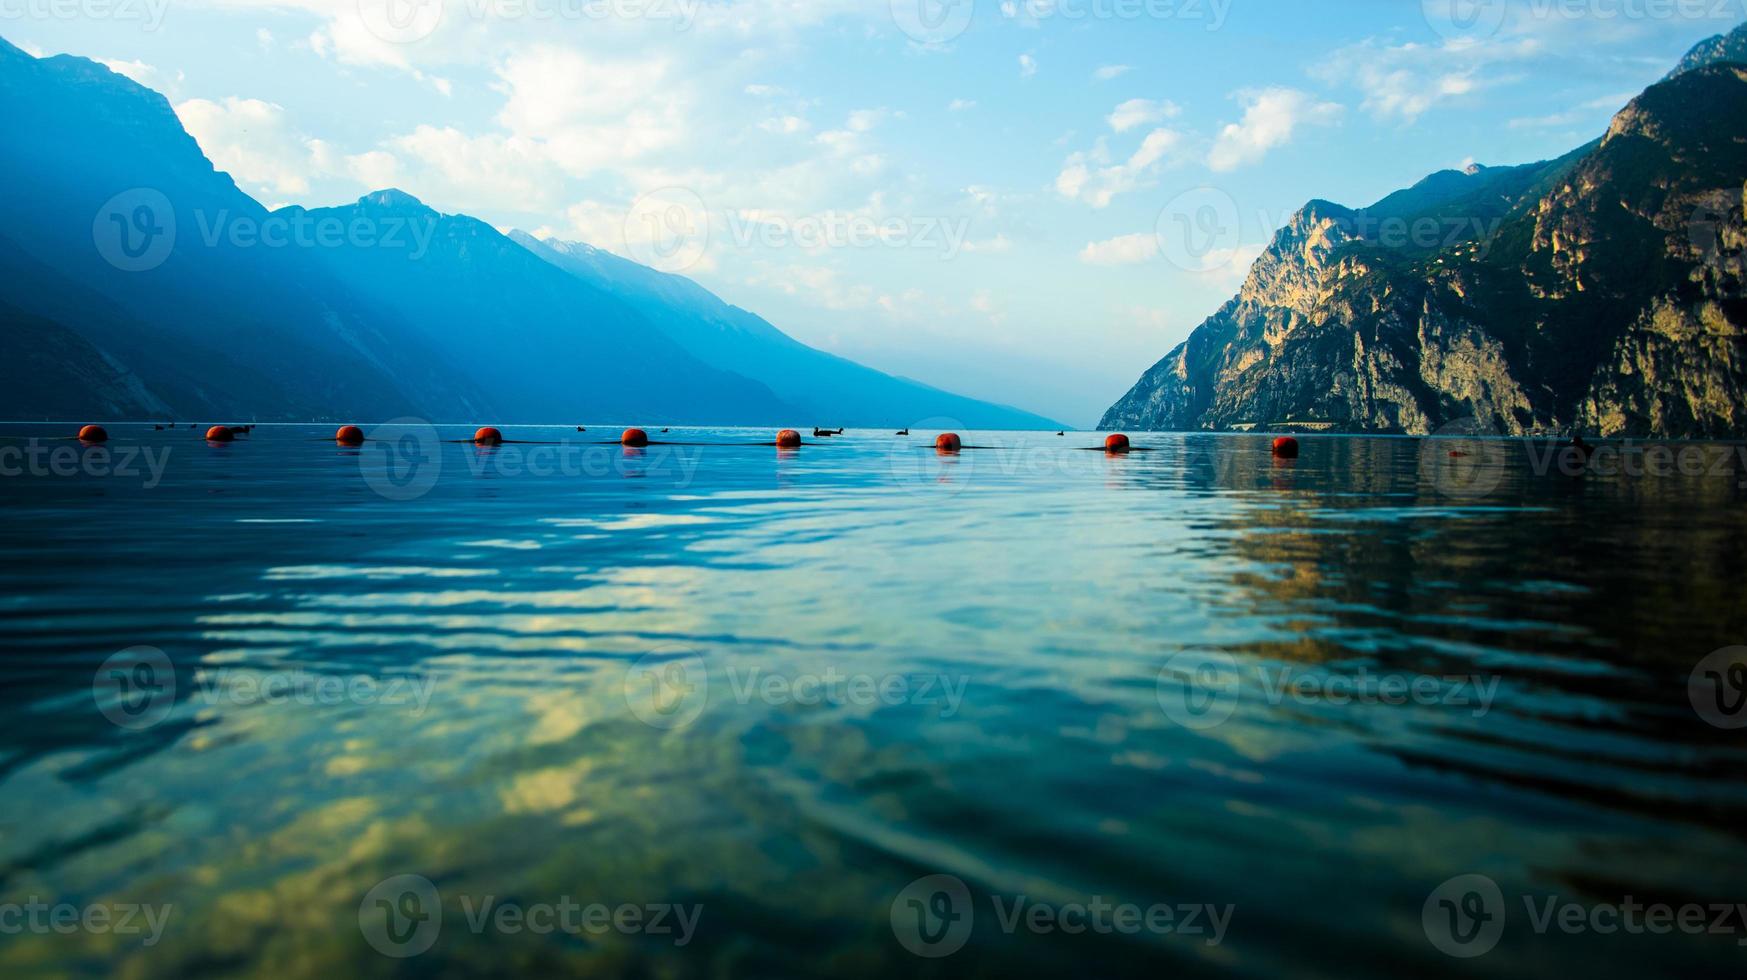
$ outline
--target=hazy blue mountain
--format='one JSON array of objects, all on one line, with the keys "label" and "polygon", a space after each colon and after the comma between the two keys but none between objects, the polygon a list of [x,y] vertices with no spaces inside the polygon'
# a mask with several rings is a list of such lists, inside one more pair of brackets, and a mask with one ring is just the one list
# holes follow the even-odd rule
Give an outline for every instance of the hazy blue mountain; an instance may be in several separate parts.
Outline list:
[{"label": "hazy blue mountain", "polygon": [[[10,417],[342,418],[368,420],[414,415],[445,421],[823,424],[909,422],[930,415],[954,415],[969,425],[1043,426],[1047,420],[894,379],[803,347],[751,315],[724,306],[694,284],[614,259],[607,275],[585,274],[463,215],[444,215],[397,191],[376,192],[346,208],[266,210],[211,165],[162,96],[87,59],[68,56],[37,59],[0,40],[0,332],[26,354],[0,364],[0,412]],[[837,401],[819,397],[836,387],[846,395]]]},{"label": "hazy blue mountain", "polygon": [[332,277],[379,309],[394,311],[411,323],[419,339],[485,389],[500,412],[512,420],[733,424],[800,424],[797,411],[755,380],[708,365],[681,348],[610,290],[566,274],[479,220],[462,215],[441,215],[409,195],[392,190],[373,193],[348,207],[310,210],[288,207],[275,214],[284,220],[402,232],[400,246],[350,242],[310,250]]},{"label": "hazy blue mountain", "polygon": [[[471,385],[401,338],[405,325],[371,317],[299,250],[207,244],[198,231],[204,221],[261,219],[267,212],[208,162],[162,96],[85,59],[63,56],[38,60],[0,41],[0,190],[6,239],[0,245],[0,324],[10,337],[55,326],[84,340],[115,380],[88,390],[89,413],[116,407],[124,414],[220,415],[237,418],[382,417],[454,407],[469,414],[477,405]],[[98,247],[106,204],[120,195],[124,220],[132,218],[138,201],[151,202],[150,224],[161,230],[175,223],[174,244],[160,265],[148,271],[122,271]],[[36,417],[51,411],[23,393],[43,380],[14,358],[5,363],[0,408],[11,417]],[[98,380],[80,369],[62,381]],[[59,404],[79,402],[69,390]]]},{"label": "hazy blue mountain", "polygon": [[760,381],[819,425],[902,426],[933,418],[950,418],[972,428],[1048,428],[1057,424],[1034,414],[955,395],[915,381],[888,375],[802,344],[756,315],[727,303],[690,279],[660,272],[586,244],[538,239],[524,232],[512,232],[511,238],[536,255],[592,287],[622,299],[646,317],[658,329],[699,359]]}]

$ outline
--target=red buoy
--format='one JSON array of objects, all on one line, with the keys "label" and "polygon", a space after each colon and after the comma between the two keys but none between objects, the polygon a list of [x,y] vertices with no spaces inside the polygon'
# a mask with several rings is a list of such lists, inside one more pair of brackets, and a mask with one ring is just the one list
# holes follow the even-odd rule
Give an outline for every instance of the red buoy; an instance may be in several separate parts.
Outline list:
[{"label": "red buoy", "polygon": [[1272,452],[1274,456],[1289,459],[1296,459],[1299,454],[1299,443],[1295,438],[1283,436],[1275,439],[1272,445]]},{"label": "red buoy", "polygon": [[938,452],[945,453],[958,453],[962,447],[961,438],[955,433],[943,433],[937,437],[935,446]]},{"label": "red buoy", "polygon": [[93,424],[83,426],[78,433],[78,439],[83,442],[90,443],[100,443],[108,441],[108,434],[103,427]]},{"label": "red buoy", "polygon": [[1127,453],[1130,449],[1130,439],[1124,434],[1119,433],[1108,436],[1105,442],[1105,448],[1108,453]]},{"label": "red buoy", "polygon": [[482,427],[476,431],[473,441],[478,445],[489,446],[496,446],[502,444],[504,439],[500,430],[494,427]]},{"label": "red buoy", "polygon": [[219,425],[210,427],[205,434],[206,440],[210,442],[232,442],[235,436],[232,427]]},{"label": "red buoy", "polygon": [[627,428],[622,434],[621,441],[622,445],[630,447],[643,447],[648,445],[649,437],[644,430],[637,428]]},{"label": "red buoy", "polygon": [[347,425],[342,427],[336,432],[335,441],[341,445],[348,446],[359,446],[365,442],[365,435],[359,427],[352,425]]},{"label": "red buoy", "polygon": [[779,448],[799,448],[802,444],[802,436],[797,430],[789,429],[784,429],[777,434],[775,442]]}]

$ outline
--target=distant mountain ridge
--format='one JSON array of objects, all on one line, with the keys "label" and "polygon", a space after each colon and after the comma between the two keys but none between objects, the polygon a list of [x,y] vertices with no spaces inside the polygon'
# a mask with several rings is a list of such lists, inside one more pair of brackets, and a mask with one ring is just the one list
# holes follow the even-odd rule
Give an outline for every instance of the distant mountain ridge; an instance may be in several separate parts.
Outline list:
[{"label": "distant mountain ridge", "polygon": [[[1459,421],[1510,434],[1575,427],[1606,435],[1729,437],[1747,433],[1747,313],[1742,288],[1747,222],[1747,67],[1731,61],[1747,49],[1747,27],[1699,45],[1671,78],[1651,88],[1618,113],[1605,137],[1555,161],[1521,167],[1446,171],[1358,212],[1317,200],[1298,213],[1254,265],[1240,293],[1153,368],[1104,415],[1101,428],[1220,430],[1299,425],[1347,431],[1430,432]],[[1377,232],[1455,216],[1473,232],[1434,243],[1383,240]]]},{"label": "distant mountain ridge", "polygon": [[1669,74],[1667,79],[1704,67],[1725,63],[1747,63],[1747,25],[1743,25],[1725,35],[1716,35],[1694,46]]},{"label": "distant mountain ridge", "polygon": [[[0,330],[27,353],[0,366],[0,412],[15,418],[145,417],[378,420],[410,415],[445,421],[796,425],[906,425],[941,415],[973,428],[1046,428],[1057,423],[1020,410],[948,394],[808,349],[753,315],[727,305],[694,283],[581,247],[508,236],[469,216],[441,214],[398,190],[377,191],[344,208],[266,210],[213,167],[162,96],[89,60],[63,55],[39,60],[0,39],[0,199],[8,222],[0,230]],[[150,244],[158,232],[165,251],[137,272],[105,237]],[[300,237],[295,228],[350,229],[357,223],[369,236]]]},{"label": "distant mountain ridge", "polygon": [[[1016,416],[1026,416],[1029,428],[1060,428],[1052,421],[1004,406],[993,406],[907,379],[891,376],[799,343],[757,315],[730,305],[688,278],[662,273],[585,244],[558,240],[542,241],[518,230],[509,237],[552,265],[622,299],[693,356],[767,385],[807,418],[833,419],[847,426],[873,426],[895,421],[952,419],[974,428],[997,428]],[[906,404],[909,414],[895,420],[888,406]]]}]

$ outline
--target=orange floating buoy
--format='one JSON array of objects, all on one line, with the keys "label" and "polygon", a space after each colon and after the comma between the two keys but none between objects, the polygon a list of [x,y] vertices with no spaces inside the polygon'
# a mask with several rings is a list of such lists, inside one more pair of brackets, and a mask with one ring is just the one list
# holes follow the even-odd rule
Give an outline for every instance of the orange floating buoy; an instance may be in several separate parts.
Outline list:
[{"label": "orange floating buoy", "polygon": [[1272,445],[1272,452],[1274,456],[1289,459],[1296,459],[1299,454],[1299,443],[1295,438],[1283,436],[1275,439]]},{"label": "orange floating buoy", "polygon": [[937,437],[935,447],[938,452],[947,453],[957,453],[962,449],[962,443],[960,437],[955,433],[943,433]]},{"label": "orange floating buoy", "polygon": [[83,442],[92,443],[98,443],[107,442],[108,434],[103,427],[92,424],[83,426],[78,433],[78,439]]},{"label": "orange floating buoy", "polygon": [[335,441],[341,445],[348,446],[359,446],[365,442],[365,435],[359,427],[352,425],[347,425],[342,427],[336,432]]},{"label": "orange floating buoy", "polygon": [[783,448],[799,448],[802,444],[802,436],[797,430],[787,429],[780,431],[775,438],[776,446]]},{"label": "orange floating buoy", "polygon": [[622,434],[621,441],[622,445],[630,447],[643,447],[648,445],[649,437],[644,430],[637,428],[627,428]]},{"label": "orange floating buoy", "polygon": [[504,439],[500,430],[490,426],[477,429],[473,440],[477,445],[494,446],[502,444]]},{"label": "orange floating buoy", "polygon": [[1124,434],[1119,433],[1108,436],[1105,442],[1105,450],[1110,453],[1127,453],[1130,449],[1130,439]]},{"label": "orange floating buoy", "polygon": [[219,425],[210,427],[205,434],[206,440],[212,442],[231,442],[236,437],[231,427]]}]

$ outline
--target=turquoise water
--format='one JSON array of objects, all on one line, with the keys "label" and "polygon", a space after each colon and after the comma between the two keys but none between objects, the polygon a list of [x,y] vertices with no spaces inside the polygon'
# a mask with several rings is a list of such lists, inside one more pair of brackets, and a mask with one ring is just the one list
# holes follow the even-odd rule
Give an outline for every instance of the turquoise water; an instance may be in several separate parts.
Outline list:
[{"label": "turquoise water", "polygon": [[[597,447],[570,429],[505,428],[510,439],[571,441],[563,446],[446,444],[414,425],[355,451],[327,442],[333,427],[266,426],[225,447],[185,431],[114,425],[106,461],[67,441],[3,459],[5,678],[0,766],[0,971],[7,976],[454,976],[518,970],[588,976],[1129,975],[1607,975],[1740,968],[1747,914],[1693,933],[1599,933],[1608,906],[1747,903],[1747,730],[1735,730],[1734,646],[1747,644],[1747,471],[1735,446],[1701,447],[1708,465],[1646,473],[1636,449],[1575,476],[1523,444],[1306,437],[1298,461],[1273,461],[1261,436],[1135,436],[1154,452],[1106,457],[1095,434],[967,433],[962,456],[936,457],[931,436],[857,432],[787,454],[766,446]],[[162,910],[159,933],[17,925],[28,905]],[[573,904],[619,916],[607,927],[533,929],[543,910]],[[683,430],[655,438],[720,443],[769,440],[770,432]],[[1546,907],[1590,926],[1536,925]],[[60,436],[66,428],[12,426],[11,436]]]}]

